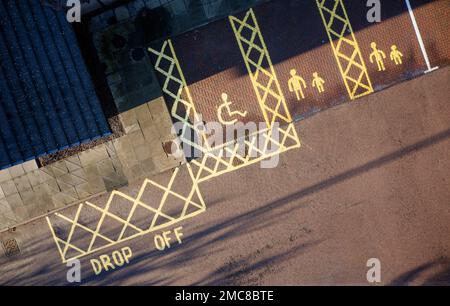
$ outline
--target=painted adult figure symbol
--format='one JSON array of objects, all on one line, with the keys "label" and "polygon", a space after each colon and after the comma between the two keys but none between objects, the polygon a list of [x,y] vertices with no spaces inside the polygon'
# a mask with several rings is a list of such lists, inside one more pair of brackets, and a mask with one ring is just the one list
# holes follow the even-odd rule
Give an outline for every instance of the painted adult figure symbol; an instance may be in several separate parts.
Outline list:
[{"label": "painted adult figure symbol", "polygon": [[387,58],[386,57],[385,53],[381,50],[377,48],[377,44],[374,42],[372,42],[371,45],[372,50],[373,50],[371,54],[370,53],[370,58],[369,58],[371,63],[374,63],[374,59],[375,60],[378,67],[378,71],[385,71],[386,69],[383,60]]},{"label": "painted adult figure symbol", "polygon": [[302,100],[300,99],[305,99],[305,96],[303,92],[303,87],[306,88],[306,84],[305,80],[301,77],[297,75],[297,70],[293,69],[290,71],[291,77],[288,82],[288,85],[290,92],[295,92],[298,101]]},{"label": "painted adult figure symbol", "polygon": [[231,107],[232,103],[228,101],[228,96],[226,93],[222,93],[222,98],[223,102],[218,108],[217,114],[220,122],[221,123],[225,125],[232,125],[239,121],[237,120],[239,119],[225,120],[223,118],[223,114],[222,116],[223,109],[226,109],[226,111],[229,117],[232,118],[236,116],[239,116],[243,118],[247,116],[247,111],[243,112],[237,111],[231,111]]}]

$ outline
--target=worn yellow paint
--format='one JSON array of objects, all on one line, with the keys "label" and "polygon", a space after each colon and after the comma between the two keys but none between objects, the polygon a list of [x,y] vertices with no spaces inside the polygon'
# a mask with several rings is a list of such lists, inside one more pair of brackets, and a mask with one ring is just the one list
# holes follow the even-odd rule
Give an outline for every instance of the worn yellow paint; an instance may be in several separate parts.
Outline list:
[{"label": "worn yellow paint", "polygon": [[[347,14],[343,0],[316,0],[317,5],[324,25],[329,38],[332,49],[349,96],[352,100],[369,94],[374,92],[370,78],[363,57]],[[335,29],[339,26],[339,30]],[[346,50],[350,50],[351,54]]]}]

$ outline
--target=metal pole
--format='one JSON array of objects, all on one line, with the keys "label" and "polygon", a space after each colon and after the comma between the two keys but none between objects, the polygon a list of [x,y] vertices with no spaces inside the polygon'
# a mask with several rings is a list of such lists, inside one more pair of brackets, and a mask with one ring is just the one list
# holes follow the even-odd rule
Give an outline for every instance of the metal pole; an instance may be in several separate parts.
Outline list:
[{"label": "metal pole", "polygon": [[424,58],[427,66],[427,71],[426,69],[425,73],[428,73],[435,70],[439,68],[437,66],[432,68],[430,62],[424,43],[418,26],[415,17],[414,13],[409,0],[405,0],[414,29],[421,49]]}]

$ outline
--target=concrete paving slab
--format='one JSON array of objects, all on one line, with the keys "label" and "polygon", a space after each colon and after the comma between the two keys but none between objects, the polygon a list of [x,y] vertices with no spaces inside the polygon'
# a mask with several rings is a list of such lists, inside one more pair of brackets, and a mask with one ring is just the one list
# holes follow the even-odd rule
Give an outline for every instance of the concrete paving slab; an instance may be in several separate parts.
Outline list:
[{"label": "concrete paving slab", "polygon": [[8,169],[10,174],[12,178],[14,178],[22,176],[25,172],[25,171],[22,165],[17,165]]},{"label": "concrete paving slab", "polygon": [[18,191],[13,181],[11,179],[10,181],[6,181],[0,184],[1,187],[5,196],[10,196],[8,195],[16,194]]},{"label": "concrete paving slab", "polygon": [[2,183],[2,182],[10,180],[12,178],[10,173],[8,169],[4,169],[6,170],[1,170],[0,173],[0,183]]}]

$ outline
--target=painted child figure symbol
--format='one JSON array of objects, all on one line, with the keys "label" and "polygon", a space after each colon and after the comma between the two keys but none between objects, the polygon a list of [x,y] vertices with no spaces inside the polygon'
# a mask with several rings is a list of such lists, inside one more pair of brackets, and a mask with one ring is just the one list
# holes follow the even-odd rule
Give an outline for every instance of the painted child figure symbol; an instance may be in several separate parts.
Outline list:
[{"label": "painted child figure symbol", "polygon": [[325,90],[324,86],[325,82],[325,80],[319,76],[320,75],[316,72],[314,72],[313,75],[313,79],[312,86],[316,88],[318,88],[317,89],[319,93],[323,93]]},{"label": "painted child figure symbol", "polygon": [[391,47],[391,51],[390,56],[391,60],[397,65],[401,65],[403,63],[402,58],[403,58],[403,54],[399,51],[396,45],[392,45]]}]

